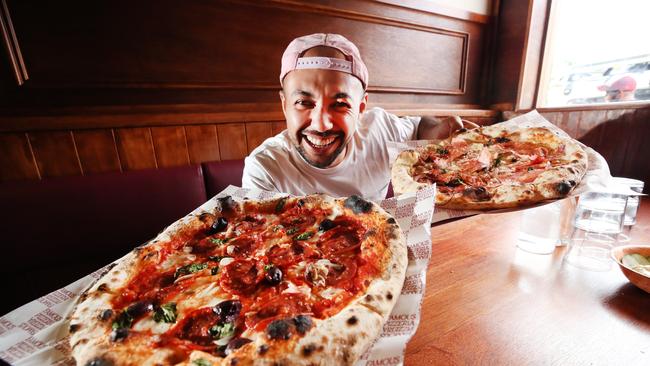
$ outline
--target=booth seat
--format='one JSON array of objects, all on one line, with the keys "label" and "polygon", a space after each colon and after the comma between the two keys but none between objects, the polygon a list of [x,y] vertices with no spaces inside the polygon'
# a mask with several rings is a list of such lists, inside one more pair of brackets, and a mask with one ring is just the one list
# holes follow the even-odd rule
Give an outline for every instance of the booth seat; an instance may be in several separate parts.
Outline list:
[{"label": "booth seat", "polygon": [[0,315],[30,301],[68,284],[119,258],[135,247],[154,237],[168,225],[190,212],[229,185],[241,185],[243,160],[204,163],[191,166],[110,173],[84,176],[44,179],[39,181],[0,182],[0,205],[2,212],[0,223],[2,262],[0,273],[5,294],[4,301],[0,302]]}]

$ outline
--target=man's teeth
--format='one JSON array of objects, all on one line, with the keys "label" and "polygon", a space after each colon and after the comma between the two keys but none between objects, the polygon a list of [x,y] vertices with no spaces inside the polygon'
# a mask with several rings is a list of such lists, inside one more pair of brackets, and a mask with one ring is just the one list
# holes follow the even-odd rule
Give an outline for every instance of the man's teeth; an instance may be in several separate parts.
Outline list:
[{"label": "man's teeth", "polygon": [[328,145],[332,143],[336,140],[336,136],[329,137],[325,138],[323,138],[316,136],[309,135],[305,135],[306,139],[312,144],[318,147],[323,147]]}]

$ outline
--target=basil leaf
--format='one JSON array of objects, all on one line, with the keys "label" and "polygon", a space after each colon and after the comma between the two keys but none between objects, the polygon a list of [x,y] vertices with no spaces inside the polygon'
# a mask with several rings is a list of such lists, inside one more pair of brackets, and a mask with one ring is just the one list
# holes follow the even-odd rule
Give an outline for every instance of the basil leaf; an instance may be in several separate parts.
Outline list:
[{"label": "basil leaf", "polygon": [[287,197],[283,197],[285,198],[281,198],[276,205],[275,210],[276,214],[277,213],[281,212],[285,205],[287,200]]},{"label": "basil leaf", "polygon": [[214,244],[220,246],[227,242],[230,239],[228,238],[223,239],[219,238],[209,238],[209,241]]},{"label": "basil leaf", "polygon": [[197,366],[212,366],[212,364],[208,361],[202,358],[198,358],[193,361],[193,364]]},{"label": "basil leaf", "polygon": [[230,322],[225,323],[217,324],[209,328],[209,332],[213,339],[220,339],[230,337],[234,335],[235,329],[234,324]]},{"label": "basil leaf", "polygon": [[305,232],[301,234],[300,234],[295,237],[295,240],[306,240],[312,237],[315,234],[312,232]]},{"label": "basil leaf", "polygon": [[294,227],[290,228],[285,232],[289,235],[296,233],[298,230],[298,228]]},{"label": "basil leaf", "polygon": [[176,308],[176,303],[171,302],[158,307],[155,311],[153,318],[156,322],[175,323],[177,315]]},{"label": "basil leaf", "polygon": [[176,270],[175,275],[174,277],[177,278],[184,275],[195,273],[204,269],[208,267],[207,263],[194,263],[180,267]]},{"label": "basil leaf", "polygon": [[112,329],[116,330],[119,329],[126,328],[130,328],[132,324],[133,320],[133,317],[127,312],[129,311],[124,310],[118,315],[112,324]]}]

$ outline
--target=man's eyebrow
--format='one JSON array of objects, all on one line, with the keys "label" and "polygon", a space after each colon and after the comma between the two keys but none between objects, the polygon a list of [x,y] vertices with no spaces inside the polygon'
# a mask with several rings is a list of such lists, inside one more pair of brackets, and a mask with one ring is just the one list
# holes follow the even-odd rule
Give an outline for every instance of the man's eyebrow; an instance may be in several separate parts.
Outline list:
[{"label": "man's eyebrow", "polygon": [[352,98],[349,94],[344,92],[342,92],[335,94],[333,97],[333,99],[352,99]]},{"label": "man's eyebrow", "polygon": [[303,90],[294,90],[296,91],[292,92],[291,96],[298,96],[313,97],[313,94]]}]

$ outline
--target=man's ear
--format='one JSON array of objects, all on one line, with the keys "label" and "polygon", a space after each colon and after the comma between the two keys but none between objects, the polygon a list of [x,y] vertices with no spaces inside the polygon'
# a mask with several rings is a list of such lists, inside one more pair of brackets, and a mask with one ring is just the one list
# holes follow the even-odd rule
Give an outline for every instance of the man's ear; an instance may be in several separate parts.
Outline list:
[{"label": "man's ear", "polygon": [[283,115],[284,113],[286,117],[285,102],[285,97],[283,89],[282,88],[279,92],[280,100],[281,98],[281,103],[283,111]]},{"label": "man's ear", "polygon": [[368,93],[366,92],[364,92],[364,94],[360,102],[359,109],[359,114],[362,114],[365,110],[367,105],[368,97]]}]

